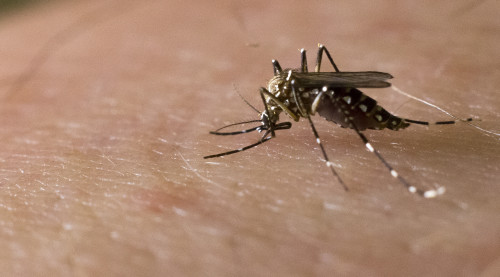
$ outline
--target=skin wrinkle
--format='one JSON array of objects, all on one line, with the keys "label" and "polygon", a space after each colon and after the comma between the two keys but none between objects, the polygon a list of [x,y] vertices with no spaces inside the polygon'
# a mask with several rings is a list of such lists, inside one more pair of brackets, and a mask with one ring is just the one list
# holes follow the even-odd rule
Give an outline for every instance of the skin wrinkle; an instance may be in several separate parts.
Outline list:
[{"label": "skin wrinkle", "polygon": [[[23,86],[30,81],[33,77],[54,53],[57,53],[57,46],[61,47],[73,40],[80,35],[87,32],[105,22],[128,11],[130,7],[129,5],[118,5],[122,8],[126,8],[125,11],[116,8],[116,1],[108,1],[112,4],[104,4],[104,8],[100,6],[93,10],[79,17],[70,25],[58,32],[45,43],[38,51],[25,71],[19,75],[18,79],[14,81],[11,87],[7,92],[4,97],[5,100],[9,101],[23,90]],[[113,12],[119,12],[113,16]]]}]

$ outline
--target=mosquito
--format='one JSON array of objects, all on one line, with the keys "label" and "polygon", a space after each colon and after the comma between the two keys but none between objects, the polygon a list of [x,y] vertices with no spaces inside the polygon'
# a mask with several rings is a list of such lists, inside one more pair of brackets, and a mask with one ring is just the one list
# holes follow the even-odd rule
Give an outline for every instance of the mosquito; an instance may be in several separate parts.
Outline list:
[{"label": "mosquito", "polygon": [[[428,122],[399,117],[390,113],[378,105],[376,101],[359,90],[361,88],[384,88],[392,85],[386,80],[394,78],[388,73],[373,71],[351,72],[340,71],[325,46],[319,44],[314,72],[308,72],[306,50],[301,48],[301,66],[297,69],[287,69],[283,70],[277,60],[272,60],[274,75],[269,81],[266,88],[260,87],[260,94],[264,107],[264,111],[260,112],[245,100],[247,104],[260,114],[260,119],[230,124],[209,133],[216,135],[234,135],[243,134],[255,131],[263,132],[261,139],[253,144],[237,149],[203,157],[206,159],[220,157],[248,150],[270,140],[276,136],[275,131],[289,129],[293,126],[291,122],[279,122],[279,116],[283,112],[297,122],[302,118],[306,118],[309,122],[326,164],[345,191],[349,190],[329,159],[311,117],[317,113],[322,117],[339,125],[344,128],[353,129],[361,139],[368,151],[372,152],[382,163],[393,177],[399,181],[410,192],[426,198],[432,198],[445,193],[444,187],[437,187],[433,189],[425,190],[412,185],[396,171],[372,145],[362,131],[368,129],[381,130],[386,128],[395,131],[404,129],[413,124],[428,125],[435,124],[439,125],[453,124],[459,121],[471,121],[472,118],[447,121]],[[237,125],[250,123],[261,123],[257,127],[233,132],[225,132],[221,130]],[[335,72],[320,72],[322,58],[325,53]]]}]

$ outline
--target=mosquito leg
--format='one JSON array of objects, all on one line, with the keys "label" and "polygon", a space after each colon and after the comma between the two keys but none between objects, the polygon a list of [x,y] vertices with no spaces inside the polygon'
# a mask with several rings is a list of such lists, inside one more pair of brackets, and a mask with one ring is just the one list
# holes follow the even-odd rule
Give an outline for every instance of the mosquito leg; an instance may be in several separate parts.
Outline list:
[{"label": "mosquito leg", "polygon": [[308,113],[305,108],[301,97],[297,93],[295,88],[296,84],[295,80],[292,79],[291,82],[291,86],[292,94],[296,103],[300,113],[302,117],[307,117],[308,115]]},{"label": "mosquito leg", "polygon": [[322,55],[324,51],[325,52],[330,62],[334,68],[336,72],[340,72],[340,71],[334,62],[329,52],[324,45],[320,44],[318,44],[318,51],[316,63],[315,72],[320,72],[320,68],[322,59]]},{"label": "mosquito leg", "polygon": [[[224,156],[241,152],[259,145],[271,139],[272,137],[273,136],[268,137],[270,130],[266,130],[265,134],[262,137],[259,141],[253,144],[238,149],[225,152],[217,154],[205,156],[204,159],[214,158]],[[284,122],[280,123],[275,126],[275,130],[281,130],[290,129],[292,125],[290,122]],[[258,126],[258,127],[250,129],[248,130],[255,130],[258,128],[262,128],[262,126]],[[230,133],[215,133],[218,135],[225,135]]]},{"label": "mosquito leg", "polygon": [[262,139],[255,143],[238,149],[221,153],[212,155],[209,155],[202,158],[206,159],[213,158],[224,156],[241,152],[249,149],[259,145],[271,139],[273,137],[265,137],[265,135]]},{"label": "mosquito leg", "polygon": [[[336,176],[339,182],[344,189],[344,190],[348,191],[347,187],[339,175],[335,170],[332,163],[330,162],[326,152],[322,144],[318,133],[312,121],[310,116],[306,110],[305,111],[304,105],[300,96],[298,96],[295,88],[296,84],[295,80],[292,79],[291,82],[292,94],[297,104],[297,106],[299,110],[303,117],[307,117],[316,139],[316,141],[319,145],[326,163],[326,164],[331,170],[334,176]],[[302,53],[304,53],[303,58],[305,57],[305,51]]]},{"label": "mosquito leg", "polygon": [[406,122],[415,124],[424,125],[442,125],[455,124],[459,122],[468,122],[473,121],[473,118],[462,119],[447,121],[439,121],[433,122],[421,121],[403,118]]},{"label": "mosquito leg", "polygon": [[308,72],[308,67],[307,62],[306,51],[303,47],[300,51],[301,53],[301,72]]},{"label": "mosquito leg", "polygon": [[269,112],[267,106],[267,104],[265,100],[265,97],[267,97],[274,101],[276,105],[277,105],[286,113],[292,118],[295,120],[293,121],[299,121],[300,117],[294,113],[282,102],[278,99],[266,89],[262,87],[261,86],[260,92],[261,96],[263,99],[264,104],[266,108],[266,113],[268,113]]},{"label": "mosquito leg", "polygon": [[400,183],[404,185],[411,193],[416,193],[421,196],[425,198],[431,198],[435,197],[444,193],[445,191],[444,187],[440,187],[436,189],[427,190],[423,190],[416,187],[410,184],[400,175],[397,172],[370,143],[366,137],[357,127],[352,120],[349,119],[351,125],[363,142],[368,150],[376,155],[376,156],[384,165],[388,169],[390,173],[394,178],[398,179]]},{"label": "mosquito leg", "polygon": [[278,61],[273,59],[272,61],[274,73],[274,77],[275,76],[279,75],[283,73],[283,71]]},{"label": "mosquito leg", "polygon": [[249,120],[251,121],[246,121],[230,124],[217,129],[217,130],[209,132],[212,133],[217,133],[221,130],[225,129],[229,127],[245,124],[252,123],[256,123],[261,121],[259,120]]},{"label": "mosquito leg", "polygon": [[313,101],[311,105],[310,115],[314,115],[316,112],[319,104],[322,99],[323,95],[328,89],[325,85],[320,92],[317,95]]},{"label": "mosquito leg", "polygon": [[[461,119],[440,107],[422,99],[414,96],[408,93],[407,93],[393,85],[391,87],[394,91],[407,97],[422,103],[426,105],[434,108],[440,111],[457,120]],[[496,136],[500,136],[500,133],[496,133],[492,131],[484,129],[476,125],[469,122],[468,121],[470,120],[461,120],[461,121],[470,126],[480,131],[485,135],[489,136],[492,135]],[[475,121],[481,120],[479,119],[475,119]]]},{"label": "mosquito leg", "polygon": [[319,145],[323,155],[326,164],[331,170],[331,171],[335,177],[336,176],[340,184],[344,189],[345,191],[349,190],[339,175],[334,168],[332,163],[330,161],[322,143],[321,142],[319,135],[314,125],[310,116],[307,116],[308,119],[311,127],[315,136],[317,144]]},{"label": "mosquito leg", "polygon": [[[260,126],[258,126],[253,128],[239,131],[231,132],[224,132],[214,131],[210,131],[210,134],[216,135],[220,135],[224,136],[229,135],[235,135],[248,133],[256,130],[260,130],[258,129],[262,127]],[[226,125],[225,127],[227,127]]]}]

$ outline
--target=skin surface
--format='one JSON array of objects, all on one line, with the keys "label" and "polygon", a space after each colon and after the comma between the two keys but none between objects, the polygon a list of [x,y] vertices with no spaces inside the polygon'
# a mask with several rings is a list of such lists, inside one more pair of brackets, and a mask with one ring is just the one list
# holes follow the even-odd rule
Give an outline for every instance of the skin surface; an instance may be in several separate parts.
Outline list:
[{"label": "skin surface", "polygon": [[[272,272],[276,276],[328,276],[346,274],[352,276],[500,276],[500,137],[464,124],[445,126],[412,126],[399,132],[366,130],[365,135],[396,170],[415,186],[431,189],[434,184],[446,187],[446,194],[429,200],[410,194],[363,145],[354,131],[341,128],[316,115],[313,119],[331,160],[351,191],[345,193],[326,167],[309,125],[304,119],[257,148],[223,158],[204,160],[203,156],[236,149],[258,141],[258,133],[224,138],[211,135],[207,131],[238,121],[258,119],[258,115],[243,102],[234,89],[261,111],[258,89],[272,76],[271,59],[277,59],[284,68],[300,65],[298,48],[308,48],[309,68],[313,70],[318,43],[325,44],[341,70],[354,71],[374,70],[392,73],[394,86],[463,118],[474,117],[482,119],[473,124],[499,134],[500,81],[498,1],[252,1],[87,1],[55,2],[24,9],[0,19],[0,125],[0,272],[5,276],[261,276]],[[419,120],[451,120],[447,115],[388,89],[363,90],[393,114]],[[321,69],[333,70],[326,62]]]}]

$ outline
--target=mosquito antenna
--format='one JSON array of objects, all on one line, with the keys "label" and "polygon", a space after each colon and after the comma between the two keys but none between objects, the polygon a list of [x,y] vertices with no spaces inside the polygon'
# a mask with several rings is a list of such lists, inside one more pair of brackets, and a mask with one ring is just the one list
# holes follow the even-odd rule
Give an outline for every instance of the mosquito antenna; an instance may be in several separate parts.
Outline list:
[{"label": "mosquito antenna", "polygon": [[[500,133],[495,133],[495,132],[484,129],[474,124],[473,124],[469,122],[473,120],[470,118],[466,119],[462,119],[439,107],[439,106],[435,105],[417,97],[405,92],[393,85],[391,87],[394,91],[407,97],[417,101],[434,108],[442,112],[455,119],[455,121],[463,122],[468,125],[481,131],[487,135],[490,134],[488,135],[500,136]],[[452,121],[444,121],[442,122],[437,122],[434,124],[453,124]],[[416,122],[410,122],[412,123],[426,125],[430,125],[428,124]]]},{"label": "mosquito antenna", "polygon": [[243,101],[256,112],[259,114],[260,114],[260,111],[257,109],[252,105],[240,94],[237,86],[233,82],[233,87],[236,92]]}]

